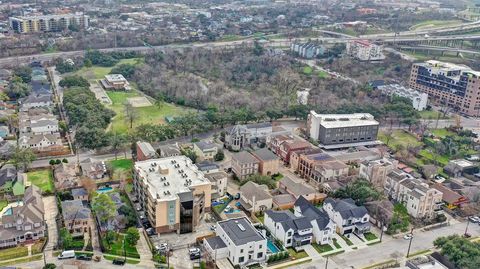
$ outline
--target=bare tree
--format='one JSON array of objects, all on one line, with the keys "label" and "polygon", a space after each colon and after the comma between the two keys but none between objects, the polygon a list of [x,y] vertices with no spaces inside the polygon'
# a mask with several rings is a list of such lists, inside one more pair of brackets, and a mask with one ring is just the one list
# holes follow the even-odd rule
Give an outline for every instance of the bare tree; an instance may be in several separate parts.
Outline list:
[{"label": "bare tree", "polygon": [[130,128],[133,128],[133,122],[139,118],[138,112],[135,109],[130,103],[126,102],[124,105],[125,120],[129,123]]}]

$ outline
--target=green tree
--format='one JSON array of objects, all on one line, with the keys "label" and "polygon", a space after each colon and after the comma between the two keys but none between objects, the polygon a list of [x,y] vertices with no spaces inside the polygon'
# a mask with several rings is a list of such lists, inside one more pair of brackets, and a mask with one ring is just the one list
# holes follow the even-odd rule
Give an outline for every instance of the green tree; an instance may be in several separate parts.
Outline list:
[{"label": "green tree", "polygon": [[30,164],[36,159],[36,155],[34,154],[33,150],[29,148],[23,149],[17,146],[15,149],[13,154],[11,158],[11,161],[17,170],[20,166],[21,167],[26,171],[27,171]]},{"label": "green tree", "polygon": [[20,77],[23,82],[25,83],[29,83],[31,82],[32,74],[32,69],[28,66],[22,66],[15,68],[13,72],[14,76]]},{"label": "green tree", "polygon": [[98,194],[93,198],[92,207],[92,208],[99,219],[101,221],[105,223],[106,222],[111,220],[117,215],[116,208],[115,204],[109,195],[102,193],[103,194]]},{"label": "green tree", "polygon": [[116,66],[111,70],[110,74],[121,74],[127,79],[131,79],[133,76],[135,72],[135,65],[129,64],[120,64]]},{"label": "green tree", "polygon": [[129,229],[128,227],[125,237],[125,239],[129,245],[134,246],[136,245],[138,240],[140,239],[140,235],[137,228],[135,227],[130,227]]},{"label": "green tree", "polygon": [[181,149],[181,151],[182,155],[183,155],[191,159],[192,163],[195,163],[198,157],[196,153],[191,149],[189,148],[185,149]]},{"label": "green tree", "polygon": [[434,244],[437,248],[441,248],[441,254],[446,256],[453,264],[459,268],[466,269],[475,269],[479,268],[480,262],[480,242],[472,242],[469,240],[458,235],[452,235],[447,237],[440,237],[435,240]]},{"label": "green tree", "polygon": [[224,157],[225,159],[225,155],[223,151],[224,150],[219,150],[215,156],[214,157],[215,161],[223,161]]},{"label": "green tree", "polygon": [[67,87],[65,88],[74,87],[89,87],[90,85],[89,81],[82,77],[77,75],[70,75],[72,76],[67,76],[60,80],[59,85],[62,87]]},{"label": "green tree", "polygon": [[75,143],[81,148],[91,149],[95,149],[103,147],[107,145],[108,144],[108,140],[107,136],[104,131],[100,128],[90,128],[83,126],[78,129],[75,135]]},{"label": "green tree", "polygon": [[48,263],[42,268],[45,269],[56,269],[56,265],[52,263]]},{"label": "green tree", "polygon": [[117,157],[119,150],[124,149],[127,142],[126,136],[124,134],[120,134],[116,132],[112,132],[114,133],[110,133],[108,136],[109,143],[108,143],[114,152],[115,156],[115,160],[117,160]]},{"label": "green tree", "polygon": [[69,231],[65,228],[61,228],[60,231],[59,235],[60,239],[60,243],[63,247],[64,249],[68,249],[72,245],[73,239]]},{"label": "green tree", "polygon": [[16,99],[22,98],[29,95],[31,91],[31,86],[28,84],[22,81],[23,80],[19,77],[15,76],[10,82],[8,86],[5,91],[6,94],[9,98]]},{"label": "green tree", "polygon": [[108,245],[111,246],[116,240],[118,235],[115,231],[111,230],[108,230],[105,235],[105,239]]},{"label": "green tree", "polygon": [[356,201],[357,204],[362,205],[368,201],[373,201],[377,200],[381,198],[381,193],[377,191],[373,185],[368,181],[364,179],[358,179],[349,184],[345,187],[341,188],[334,192],[333,196],[337,198],[351,198]]}]

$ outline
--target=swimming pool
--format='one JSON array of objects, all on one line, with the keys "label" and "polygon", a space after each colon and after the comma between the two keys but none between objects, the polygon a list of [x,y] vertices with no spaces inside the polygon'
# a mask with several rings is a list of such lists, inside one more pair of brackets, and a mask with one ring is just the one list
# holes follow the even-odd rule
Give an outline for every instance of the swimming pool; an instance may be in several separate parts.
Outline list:
[{"label": "swimming pool", "polygon": [[112,191],[114,189],[111,187],[103,187],[98,189],[97,188],[97,193],[104,193]]},{"label": "swimming pool", "polygon": [[267,246],[271,253],[272,252],[274,254],[280,252],[279,248],[270,240],[268,238],[267,242]]},{"label": "swimming pool", "polygon": [[8,216],[13,214],[13,210],[11,206],[10,208],[9,208],[4,212],[3,216]]}]

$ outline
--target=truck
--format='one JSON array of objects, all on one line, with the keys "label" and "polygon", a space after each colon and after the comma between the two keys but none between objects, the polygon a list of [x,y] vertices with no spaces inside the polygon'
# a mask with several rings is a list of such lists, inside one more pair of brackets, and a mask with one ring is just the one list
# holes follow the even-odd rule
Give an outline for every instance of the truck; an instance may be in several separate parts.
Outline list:
[{"label": "truck", "polygon": [[75,258],[75,251],[73,250],[65,250],[67,251],[63,251],[58,257],[58,259],[66,259]]}]

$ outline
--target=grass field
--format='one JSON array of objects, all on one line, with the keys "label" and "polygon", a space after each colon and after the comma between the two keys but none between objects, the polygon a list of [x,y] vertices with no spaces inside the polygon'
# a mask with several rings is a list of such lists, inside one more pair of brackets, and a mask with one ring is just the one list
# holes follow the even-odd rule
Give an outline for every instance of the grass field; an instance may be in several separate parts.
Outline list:
[{"label": "grass field", "polygon": [[27,247],[21,246],[17,246],[19,247],[8,248],[0,250],[0,261],[18,258],[23,257],[28,255],[28,251]]},{"label": "grass field", "polygon": [[0,210],[1,212],[3,208],[8,205],[8,202],[5,200],[0,200]]},{"label": "grass field", "polygon": [[369,241],[377,239],[377,236],[374,234],[370,232],[366,232],[368,233],[364,233],[365,238],[368,242]]},{"label": "grass field", "polygon": [[422,119],[437,119],[437,118],[442,119],[447,119],[450,117],[446,116],[445,118],[443,117],[443,113],[437,111],[431,110],[423,110],[425,111],[420,111],[419,113]]},{"label": "grass field", "polygon": [[300,259],[308,257],[308,254],[304,251],[300,251],[296,252],[293,248],[288,248],[287,250],[290,256],[291,257],[296,259]]},{"label": "grass field", "polygon": [[[405,131],[401,130],[394,130],[392,134],[392,138],[387,145],[391,148],[396,149],[400,146],[400,147],[407,148],[407,146],[419,146],[423,145],[423,143],[419,141],[411,134]],[[379,136],[378,136],[380,140],[386,144],[387,139],[386,138],[385,133],[381,132],[380,131]]]},{"label": "grass field", "polygon": [[412,30],[419,30],[428,29],[436,27],[451,26],[459,25],[463,23],[463,21],[461,20],[427,20],[429,21],[424,21],[415,25],[409,28]]},{"label": "grass field", "polygon": [[[133,122],[133,127],[146,123],[155,124],[160,124],[165,123],[165,116],[178,116],[187,112],[187,109],[167,103],[163,103],[160,107],[156,105],[134,108],[137,111],[138,119]],[[128,98],[132,97],[141,96],[139,92],[135,91],[127,92],[106,91],[113,104],[108,107],[114,111],[115,111],[116,115],[113,119],[109,129],[118,132],[127,132],[130,128],[129,123],[125,120],[124,105]]]},{"label": "grass field", "polygon": [[43,192],[48,192],[53,193],[54,189],[54,185],[52,171],[49,169],[42,169],[44,170],[40,170],[32,171],[27,173],[27,177],[28,181],[40,188]]},{"label": "grass field", "polygon": [[[91,66],[93,67],[83,67],[79,70],[71,74],[74,75],[79,75],[91,81],[94,80],[102,79],[106,75],[110,73],[113,68],[113,67],[112,67]],[[144,58],[133,58],[129,59],[121,59],[114,67],[117,66],[121,64],[137,64],[142,62]]]},{"label": "grass field", "polygon": [[318,253],[322,253],[326,252],[331,251],[334,249],[328,244],[324,245],[320,245],[315,243],[310,244],[315,248],[315,251],[316,249]]},{"label": "grass field", "polygon": [[[106,250],[107,255],[108,254],[122,256],[124,255],[123,244],[124,235],[120,234],[115,242],[110,246],[108,244],[105,239],[101,239],[105,241],[103,243],[106,248],[110,248]],[[140,257],[136,248],[136,246],[132,246],[125,242],[125,255],[128,257],[134,258],[138,258]]]},{"label": "grass field", "polygon": [[435,136],[439,138],[443,138],[447,136],[453,136],[456,134],[452,132],[447,130],[448,129],[434,129],[429,131]]}]

